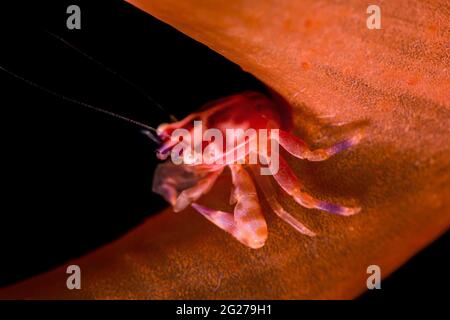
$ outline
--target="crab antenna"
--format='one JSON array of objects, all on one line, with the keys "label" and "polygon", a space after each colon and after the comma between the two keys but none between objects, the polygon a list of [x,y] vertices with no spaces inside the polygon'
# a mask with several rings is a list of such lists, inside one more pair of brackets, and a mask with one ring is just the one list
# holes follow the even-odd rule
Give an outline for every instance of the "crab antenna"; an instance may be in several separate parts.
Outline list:
[{"label": "crab antenna", "polygon": [[46,29],[42,29],[47,33],[54,38],[58,40],[68,47],[87,59],[96,64],[103,69],[111,74],[115,76],[136,90],[142,95],[151,103],[168,115],[171,121],[177,121],[176,117],[164,108],[143,89],[139,86],[125,77],[121,74],[115,70],[109,67],[83,51],[69,42],[63,38],[52,32]]},{"label": "crab antenna", "polygon": [[96,111],[110,116],[116,118],[120,119],[138,126],[146,130],[152,131],[157,133],[156,129],[152,127],[140,122],[123,116],[107,110],[93,106],[93,105],[71,98],[62,94],[49,89],[34,82],[25,78],[6,68],[0,65],[0,70],[5,72],[17,79],[21,80],[29,85],[61,99],[69,102],[80,105],[88,109]]}]

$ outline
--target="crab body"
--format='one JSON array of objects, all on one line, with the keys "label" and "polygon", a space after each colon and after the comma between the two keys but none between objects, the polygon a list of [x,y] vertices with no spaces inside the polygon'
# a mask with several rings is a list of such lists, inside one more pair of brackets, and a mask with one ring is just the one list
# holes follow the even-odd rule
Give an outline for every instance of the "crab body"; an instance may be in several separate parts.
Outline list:
[{"label": "crab body", "polygon": [[[308,236],[316,236],[314,233],[283,209],[277,198],[271,182],[255,168],[266,165],[266,169],[281,188],[303,207],[318,209],[345,216],[357,213],[359,208],[346,207],[316,199],[305,192],[295,174],[278,152],[278,145],[297,158],[313,161],[321,161],[358,143],[362,134],[357,134],[328,148],[312,150],[300,139],[289,132],[291,128],[291,110],[286,104],[256,92],[244,92],[208,104],[201,110],[173,123],[160,125],[157,130],[161,144],[157,153],[159,159],[168,159],[158,166],[155,172],[153,187],[154,192],[162,195],[173,207],[177,213],[190,205],[201,214],[217,226],[229,233],[242,243],[251,248],[260,248],[265,244],[268,234],[267,225],[259,201],[254,179],[274,212],[298,231]],[[233,213],[206,207],[198,203],[199,198],[210,190],[226,166],[231,170],[232,186],[230,204],[235,205]],[[201,154],[211,152],[210,161],[198,161],[177,163],[168,157],[174,153],[178,156],[188,153],[195,158]],[[249,163],[249,158],[260,155],[261,163]],[[231,137],[227,143],[220,142],[219,136]],[[208,139],[194,140],[204,133]],[[264,135],[249,135],[248,133],[264,132]],[[254,170],[251,176],[246,169]]]}]

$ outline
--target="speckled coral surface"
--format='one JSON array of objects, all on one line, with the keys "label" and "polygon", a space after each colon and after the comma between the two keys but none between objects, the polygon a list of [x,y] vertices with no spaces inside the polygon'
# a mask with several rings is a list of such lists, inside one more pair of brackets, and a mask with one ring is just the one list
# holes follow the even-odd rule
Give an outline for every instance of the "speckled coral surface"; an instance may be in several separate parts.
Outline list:
[{"label": "speckled coral surface", "polygon": [[[279,197],[284,206],[320,235],[313,239],[302,236],[274,216],[264,203],[270,234],[266,246],[258,251],[244,247],[191,210],[175,214],[170,209],[150,219],[121,239],[74,262],[83,269],[83,290],[68,291],[65,286],[66,276],[64,267],[1,291],[0,298],[197,298],[352,298],[364,291],[366,284],[366,267],[372,264],[380,264],[384,277],[450,226],[450,7],[448,1],[378,1],[382,11],[382,30],[366,29],[366,1],[226,0],[129,0],[135,5],[209,46],[254,75],[283,95],[295,108],[296,131],[312,143],[326,143],[331,136],[327,123],[364,122],[367,137],[360,145],[325,162],[309,163],[288,158],[310,192],[318,197],[345,204],[355,201],[364,208],[359,215],[349,218],[336,217],[323,212],[301,208],[280,191]],[[214,206],[227,201],[230,178],[224,175],[203,202]]]}]

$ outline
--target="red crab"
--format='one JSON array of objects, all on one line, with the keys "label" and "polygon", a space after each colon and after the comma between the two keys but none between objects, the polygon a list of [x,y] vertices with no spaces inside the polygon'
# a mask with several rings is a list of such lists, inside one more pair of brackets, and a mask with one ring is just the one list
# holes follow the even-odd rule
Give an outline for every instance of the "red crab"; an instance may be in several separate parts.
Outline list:
[{"label": "red crab", "polygon": [[[254,168],[262,165],[247,165],[245,161],[250,156],[249,139],[247,139],[241,156],[230,161],[225,160],[220,164],[206,164],[202,163],[184,164],[175,164],[169,159],[156,168],[153,184],[153,191],[163,196],[173,207],[175,212],[181,211],[190,205],[214,224],[229,233],[242,243],[251,248],[259,248],[264,245],[268,235],[267,225],[259,201],[255,185],[246,167],[251,168],[260,188],[274,212],[301,233],[313,237],[314,233],[283,209],[276,196],[271,183]],[[275,99],[256,92],[246,92],[230,96],[208,104],[202,111],[192,114],[180,121],[168,124],[161,124],[157,130],[161,145],[158,150],[159,159],[167,159],[169,154],[180,141],[179,137],[173,138],[173,133],[178,129],[184,129],[190,135],[194,135],[194,121],[201,121],[203,129],[215,128],[225,134],[227,129],[244,129],[267,130],[270,143],[274,141],[295,157],[312,161],[321,161],[358,143],[362,136],[361,132],[328,148],[312,150],[300,139],[289,132],[291,128],[291,109]],[[276,152],[272,152],[271,158],[276,155],[279,167],[275,168],[272,161],[268,161],[268,169],[279,186],[303,207],[314,208],[345,216],[349,216],[359,212],[361,208],[350,208],[315,199],[304,191],[297,177],[284,159]],[[226,166],[231,170],[233,186],[229,203],[235,204],[234,213],[220,211],[200,205],[196,201],[210,190]],[[214,139],[205,143],[204,140],[198,150],[203,151],[209,146],[225,153],[224,146]],[[267,159],[267,148],[263,156]],[[240,147],[236,146],[234,152]]]}]

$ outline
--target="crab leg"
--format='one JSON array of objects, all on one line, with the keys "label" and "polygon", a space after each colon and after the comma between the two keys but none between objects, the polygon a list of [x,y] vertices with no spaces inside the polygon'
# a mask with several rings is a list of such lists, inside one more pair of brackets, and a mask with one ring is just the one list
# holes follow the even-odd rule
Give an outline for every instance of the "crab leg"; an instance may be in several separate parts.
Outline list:
[{"label": "crab leg", "polygon": [[176,213],[184,209],[190,204],[198,199],[204,194],[208,192],[211,189],[218,177],[222,172],[223,168],[218,169],[218,170],[211,172],[205,177],[197,182],[197,184],[189,188],[182,191],[176,199],[174,205],[173,203],[173,208]]},{"label": "crab leg", "polygon": [[[292,196],[295,201],[304,207],[309,208],[314,208],[345,216],[349,216],[359,212],[361,208],[356,208],[346,207],[339,205],[316,199],[302,190],[302,187],[298,179],[286,161],[279,155],[279,168],[277,172],[272,170],[273,176],[276,181],[285,192]],[[270,165],[269,168],[273,169]]]},{"label": "crab leg", "polygon": [[155,171],[152,188],[153,192],[160,194],[173,206],[175,212],[178,212],[182,210],[194,201],[209,191],[223,170],[223,166],[211,166],[203,168],[196,167],[194,171],[192,167],[174,164],[169,161],[158,165]]},{"label": "crab leg", "polygon": [[255,187],[248,172],[240,165],[229,165],[232,173],[233,187],[230,203],[235,203],[234,214],[227,212],[216,210],[194,203],[192,205],[195,209],[209,220],[219,227],[232,235],[242,243],[254,249],[262,247],[267,239],[268,232],[266,222],[261,209]]},{"label": "crab leg", "polygon": [[306,159],[310,161],[322,161],[327,159],[333,155],[345,150],[355,145],[360,141],[362,137],[362,133],[360,131],[351,137],[340,142],[330,147],[322,149],[311,150],[304,141],[292,134],[286,131],[280,130],[279,133],[279,144],[287,151],[294,156],[301,159]]},{"label": "crab leg", "polygon": [[257,181],[258,185],[261,189],[264,195],[266,200],[272,209],[279,217],[290,225],[296,230],[302,234],[312,237],[316,236],[316,234],[295,218],[291,214],[285,210],[279,202],[275,191],[269,180],[269,177],[260,174],[256,166],[251,166],[252,170],[254,174],[253,175]]}]

